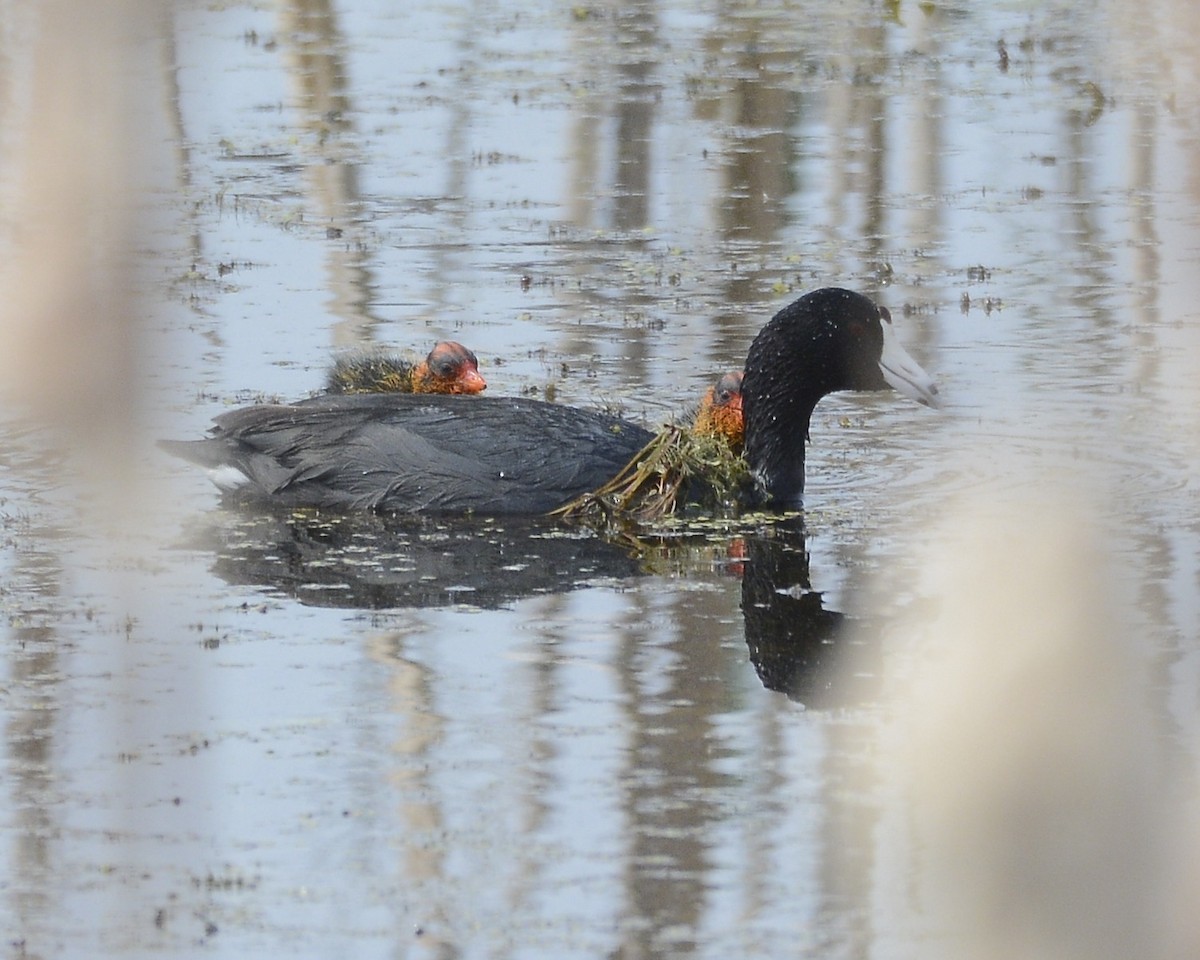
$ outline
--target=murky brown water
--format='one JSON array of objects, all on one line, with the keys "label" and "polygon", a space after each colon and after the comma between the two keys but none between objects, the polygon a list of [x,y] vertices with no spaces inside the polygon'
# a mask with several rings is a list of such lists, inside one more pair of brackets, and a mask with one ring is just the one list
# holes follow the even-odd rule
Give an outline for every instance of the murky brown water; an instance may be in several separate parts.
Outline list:
[{"label": "murky brown water", "polygon": [[[897,853],[905,809],[870,761],[891,719],[886,690],[915,660],[894,618],[939,609],[921,587],[933,522],[961,495],[986,489],[1000,505],[1042,499],[1047,476],[1082,500],[1113,567],[1127,648],[1147,672],[1156,743],[1190,769],[1198,733],[1200,582],[1197,241],[1200,236],[1200,55],[1187,2],[1077,4],[744,3],[362,3],[175,3],[131,65],[157,103],[138,123],[149,157],[136,250],[139,500],[117,534],[94,517],[95,489],[63,481],[74,465],[46,431],[13,412],[0,428],[0,552],[4,629],[1,930],[11,956],[815,957],[922,956],[941,934],[901,920],[913,878]],[[319,521],[224,511],[203,476],[150,450],[154,436],[192,437],[229,404],[317,390],[332,349],[374,341],[417,351],[448,335],[474,348],[494,394],[544,393],[658,422],[694,401],[716,372],[738,366],[760,324],[797,294],[830,283],[862,289],[892,309],[909,350],[940,380],[948,408],[938,415],[892,396],[833,396],[814,417],[805,526],[768,520],[613,543],[544,523]],[[4,190],[17,190],[36,43],[35,17],[1,37]],[[1034,616],[1073,583],[1046,582],[1011,599]],[[17,250],[21,225],[4,222],[4,243]]]}]

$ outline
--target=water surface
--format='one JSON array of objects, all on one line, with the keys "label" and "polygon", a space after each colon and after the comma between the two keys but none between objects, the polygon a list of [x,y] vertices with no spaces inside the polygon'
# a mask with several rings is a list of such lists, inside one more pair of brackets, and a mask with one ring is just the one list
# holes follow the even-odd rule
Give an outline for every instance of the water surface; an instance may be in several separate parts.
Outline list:
[{"label": "water surface", "polygon": [[[911,667],[895,616],[919,610],[927,528],[957,497],[986,487],[997,500],[1037,498],[1047,472],[1096,504],[1088,513],[1118,575],[1129,648],[1148,671],[1159,743],[1188,764],[1195,759],[1200,591],[1197,254],[1197,54],[1186,3],[1099,4],[717,3],[693,0],[577,5],[348,2],[180,3],[150,21],[127,66],[157,101],[142,118],[142,226],[135,245],[138,499],[130,522],[100,523],[56,435],[15,410],[0,429],[3,598],[3,867],[0,925],[13,956],[203,955],[516,957],[921,955],[921,939],[891,918],[907,887],[891,859],[896,810],[871,761],[890,671]],[[903,342],[940,381],[947,408],[938,414],[891,395],[831,396],[814,417],[804,521],[761,518],[628,540],[545,523],[345,520],[238,513],[222,507],[203,475],[152,450],[155,436],[193,437],[230,404],[314,392],[334,349],[380,343],[418,354],[444,336],[472,346],[495,395],[543,394],[657,423],[685,411],[719,371],[740,366],[753,333],[792,297],[834,283],[867,292],[892,310]],[[11,83],[0,108],[31,130],[29,37],[44,29],[33,14],[0,42]],[[19,184],[20,137],[5,132],[3,186]],[[865,649],[870,669],[838,670]]]}]

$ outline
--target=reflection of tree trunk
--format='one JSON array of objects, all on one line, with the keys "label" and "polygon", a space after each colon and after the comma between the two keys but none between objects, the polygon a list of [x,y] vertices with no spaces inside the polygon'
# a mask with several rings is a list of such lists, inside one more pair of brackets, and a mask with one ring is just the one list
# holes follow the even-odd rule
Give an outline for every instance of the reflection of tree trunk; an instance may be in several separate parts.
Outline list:
[{"label": "reflection of tree trunk", "polygon": [[823,819],[820,831],[818,914],[823,918],[822,932],[830,949],[845,957],[869,957],[880,932],[871,925],[872,886],[878,867],[875,842],[882,816],[880,775],[873,762],[878,720],[870,716],[829,725],[826,752],[820,768]]},{"label": "reflection of tree trunk", "polygon": [[[456,47],[457,56],[464,69],[458,70],[454,82],[454,92],[449,105],[444,145],[439,154],[444,159],[446,185],[441,192],[444,199],[444,236],[454,238],[469,237],[472,231],[468,216],[469,202],[469,143],[475,117],[475,99],[472,65],[478,55],[476,33],[485,21],[484,17],[474,15],[485,0],[471,0],[469,14],[463,18],[461,32]],[[448,290],[455,278],[465,274],[464,263],[474,263],[457,243],[433,243],[429,250],[434,265],[426,274],[433,286],[424,296],[434,316],[440,316],[455,300]]]},{"label": "reflection of tree trunk", "polygon": [[[656,79],[659,51],[656,3],[638,2],[613,14],[617,32],[603,44],[615,54],[612,60],[595,66],[597,71],[611,70],[613,77],[594,76],[587,107],[579,111],[574,136],[572,191],[567,203],[574,223],[581,226],[629,231],[641,230],[650,222],[650,197],[656,105],[661,92]],[[597,160],[606,155],[601,137],[611,129],[613,140],[613,170],[602,170]],[[605,94],[610,78],[615,90],[615,103]],[[613,127],[606,122],[610,115],[616,121]]]},{"label": "reflection of tree trunk", "polygon": [[[1162,255],[1155,198],[1163,193],[1157,179],[1161,134],[1157,110],[1145,108],[1134,110],[1127,165],[1130,194],[1129,239],[1133,277],[1130,333],[1136,365],[1131,373],[1140,434],[1148,439],[1161,430],[1161,412],[1165,398],[1183,410],[1194,409],[1187,396],[1195,396],[1193,383],[1171,382],[1171,371],[1164,367],[1158,338],[1162,325],[1161,291],[1164,285]],[[1140,615],[1152,625],[1153,633],[1163,638],[1159,653],[1150,661],[1157,689],[1171,691],[1172,674],[1189,655],[1193,639],[1180,632],[1174,620],[1169,571],[1184,576],[1170,530],[1148,514],[1143,523],[1129,526],[1129,534],[1138,541],[1139,554],[1148,560],[1138,566],[1144,575],[1138,593]],[[1178,721],[1166,696],[1156,700],[1157,723],[1164,732],[1163,742],[1184,744],[1189,738],[1178,731]],[[1143,501],[1154,513],[1159,508],[1150,500]],[[1200,360],[1200,353],[1193,351],[1192,361]]]},{"label": "reflection of tree trunk", "polygon": [[[1078,273],[1070,285],[1080,315],[1088,317],[1093,335],[1104,339],[1108,347],[1084,351],[1077,363],[1092,370],[1087,379],[1096,384],[1115,383],[1130,377],[1136,386],[1132,399],[1141,437],[1152,437],[1161,430],[1161,411],[1170,401],[1174,386],[1162,382],[1161,350],[1156,340],[1160,322],[1158,298],[1162,283],[1156,215],[1151,198],[1162,193],[1155,181],[1157,134],[1154,110],[1133,110],[1133,123],[1125,150],[1131,161],[1127,166],[1130,195],[1127,245],[1133,249],[1133,289],[1139,294],[1130,307],[1133,323],[1111,294],[1125,284],[1103,206],[1095,200],[1105,189],[1097,183],[1096,154],[1116,145],[1103,141],[1095,127],[1097,106],[1085,98],[1086,107],[1065,110],[1060,127],[1065,140],[1059,165],[1064,171],[1063,190],[1072,202],[1066,204],[1062,234],[1072,246],[1064,260],[1065,268]],[[1144,561],[1138,569],[1154,572],[1139,581],[1138,612],[1145,619],[1148,633],[1172,639],[1155,659],[1155,668],[1165,680],[1181,653],[1178,632],[1172,620],[1169,571],[1175,566],[1171,532],[1159,522],[1159,504],[1147,496],[1137,500],[1147,508],[1143,522],[1130,525],[1128,535],[1138,544],[1137,553]],[[1161,726],[1173,732],[1176,722],[1168,703],[1157,704]],[[1127,375],[1121,370],[1135,356],[1138,365]],[[1130,350],[1123,341],[1129,335],[1136,349]],[[1159,446],[1170,444],[1164,437]]]},{"label": "reflection of tree trunk", "polygon": [[[8,895],[17,926],[5,934],[12,943],[26,931],[42,928],[47,917],[57,915],[54,892],[62,890],[61,869],[51,839],[62,835],[62,798],[59,786],[64,779],[55,758],[63,747],[56,744],[55,733],[60,721],[61,684],[63,676],[58,652],[63,639],[51,624],[49,614],[20,611],[18,619],[26,625],[12,627],[8,645],[5,714],[7,809],[13,812],[9,830],[12,840]],[[59,607],[62,573],[57,557],[26,550],[17,551],[17,568],[6,572],[6,584],[22,584],[21,594],[44,601],[44,612]],[[53,544],[59,542],[63,531],[29,530],[28,539]]]},{"label": "reflection of tree trunk", "polygon": [[392,755],[380,755],[379,760],[391,771],[390,780],[399,804],[397,820],[403,827],[395,841],[402,860],[397,875],[405,878],[414,889],[427,891],[430,910],[421,919],[436,938],[441,931],[454,930],[454,913],[441,892],[446,882],[446,847],[436,840],[444,833],[447,818],[439,801],[441,794],[430,782],[430,773],[438,768],[437,749],[445,735],[445,724],[434,704],[436,679],[425,665],[409,657],[404,635],[377,637],[369,646],[369,655],[378,662],[390,666],[390,709],[395,713],[398,736],[392,746]]},{"label": "reflection of tree trunk", "polygon": [[617,154],[614,175],[614,203],[613,228],[624,231],[640,230],[648,224],[650,217],[649,187],[651,176],[652,130],[658,89],[652,79],[657,65],[650,52],[655,50],[657,27],[653,4],[636,4],[630,12],[618,16],[621,43],[632,48],[634,56],[619,64],[620,87],[618,93],[616,142]]},{"label": "reflection of tree trunk", "polygon": [[300,125],[308,134],[306,145],[311,156],[306,166],[312,205],[322,226],[342,232],[326,244],[328,286],[331,295],[330,310],[341,320],[334,328],[334,341],[344,344],[370,339],[369,328],[377,320],[368,312],[374,290],[365,246],[356,235],[357,226],[363,221],[358,175],[357,146],[351,121],[351,104],[345,88],[347,72],[336,14],[330,0],[288,0],[279,5],[282,38],[289,51],[289,74],[295,84]]},{"label": "reflection of tree trunk", "polygon": [[[912,18],[913,46],[922,58],[923,69],[904,108],[899,111],[893,103],[890,110],[896,121],[907,121],[899,129],[891,149],[892,155],[898,162],[897,183],[890,185],[890,193],[916,199],[892,223],[880,222],[879,233],[894,242],[897,237],[904,238],[903,246],[931,252],[945,250],[946,229],[943,216],[945,185],[942,163],[945,152],[945,79],[942,68],[943,52],[940,42],[942,15],[935,13]],[[930,256],[909,258],[906,267],[919,283],[927,281],[936,289],[941,288],[948,268],[953,269],[957,264],[947,264],[941,256]],[[908,347],[916,356],[929,352],[929,341],[935,334],[935,324],[905,324],[904,337]],[[891,254],[887,249],[879,248],[878,258],[882,266]],[[900,305],[898,299],[889,299],[893,307]]]},{"label": "reflection of tree trunk", "polygon": [[[847,243],[858,253],[857,259],[876,263],[887,257],[885,220],[887,152],[886,123],[890,114],[887,89],[880,80],[887,75],[886,26],[883,22],[867,23],[847,22],[842,24],[845,35],[837,39],[835,48],[851,52],[838,60],[842,82],[831,86],[827,102],[830,143],[827,157],[828,191],[825,229],[831,246]],[[836,262],[824,266],[832,281],[855,274],[846,263]],[[857,224],[849,218],[858,201],[862,203],[863,219]],[[863,291],[873,296],[877,291],[869,287]]]},{"label": "reflection of tree trunk", "polygon": [[[162,86],[162,107],[170,132],[165,141],[176,157],[174,171],[180,196],[189,197],[193,196],[193,174],[190,144],[182,109],[182,95],[179,82],[180,67],[174,20],[169,9],[163,11],[159,21],[158,42],[163,53],[160,75]],[[193,264],[202,259],[204,234],[200,221],[198,206],[193,203],[186,206],[185,218],[181,223],[187,230],[187,253]]]},{"label": "reflection of tree trunk", "polygon": [[[608,24],[580,30],[584,36],[599,43],[579,51],[590,82],[581,88],[590,91],[582,101],[573,130],[570,195],[564,202],[574,225],[595,230],[612,230],[635,236],[620,238],[636,249],[641,240],[635,235],[651,221],[655,124],[661,92],[657,77],[661,48],[656,0],[640,0],[612,13],[616,34],[598,35]],[[650,365],[641,328],[634,327],[622,347],[627,376],[640,380]],[[597,344],[588,325],[579,325],[562,347],[569,353],[584,355],[610,350],[610,344]],[[580,279],[593,273],[595,266],[581,250],[567,260],[580,271]],[[593,285],[590,281],[575,292],[581,299],[593,304]],[[619,309],[628,309],[638,302],[630,292],[624,292]],[[601,259],[612,260],[607,238],[601,238]],[[605,169],[604,160],[611,157],[612,169]]]},{"label": "reflection of tree trunk", "polygon": [[[797,52],[781,52],[761,43],[761,32],[772,28],[771,18],[739,17],[719,21],[720,29],[706,44],[711,54],[728,61],[731,78],[713,103],[698,105],[701,113],[720,112],[729,134],[721,149],[724,189],[715,197],[716,215],[731,263],[721,300],[730,304],[760,303],[763,295],[761,280],[763,271],[775,275],[780,265],[777,242],[781,232],[789,225],[788,200],[796,190],[795,151],[792,135],[802,99],[795,93],[789,74]],[[726,331],[723,338],[737,343],[745,338],[745,316],[740,310],[719,313],[712,322]]]},{"label": "reflection of tree trunk", "polygon": [[[714,868],[708,824],[717,825],[725,815],[714,800],[729,783],[728,776],[713,769],[714,718],[721,713],[726,699],[725,654],[718,644],[693,642],[727,609],[728,595],[718,593],[675,595],[671,610],[646,609],[638,619],[625,625],[620,663],[626,702],[633,707],[628,717],[630,767],[621,776],[627,785],[621,796],[630,840],[626,863],[626,922],[619,957],[646,957],[693,952],[677,939],[664,941],[663,934],[690,940],[703,925],[703,911]],[[636,595],[651,606],[658,598],[648,590]],[[669,624],[672,639],[664,641],[661,628]]]},{"label": "reflection of tree trunk", "polygon": [[[794,189],[792,163],[794,153],[790,131],[794,122],[796,97],[789,89],[768,82],[767,77],[783,75],[764,70],[762,75],[753,80],[735,80],[730,97],[734,133],[725,149],[726,188],[720,201],[723,232],[727,240],[774,241],[787,224],[786,201]],[[761,56],[742,54],[734,68],[738,74],[758,70]]]}]

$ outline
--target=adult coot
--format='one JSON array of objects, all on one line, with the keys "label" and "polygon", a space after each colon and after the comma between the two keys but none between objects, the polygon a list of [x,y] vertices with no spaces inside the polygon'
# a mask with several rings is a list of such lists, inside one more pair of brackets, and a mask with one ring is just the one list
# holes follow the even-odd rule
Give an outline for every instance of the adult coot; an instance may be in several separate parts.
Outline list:
[{"label": "adult coot", "polygon": [[[472,398],[390,394],[320,397],[290,405],[256,405],[218,415],[209,439],[163,442],[169,451],[205,466],[221,489],[286,505],[410,512],[545,513],[605,483],[654,436],[642,427],[605,414],[521,398]],[[780,311],[756,337],[748,354],[741,394],[745,417],[745,455],[756,480],[756,495],[765,505],[798,507],[803,490],[804,446],[813,409],[824,394],[839,390],[882,390],[890,386],[923,403],[936,406],[936,389],[931,379],[895,341],[888,312],[856,292],[831,288],[812,292]]]}]

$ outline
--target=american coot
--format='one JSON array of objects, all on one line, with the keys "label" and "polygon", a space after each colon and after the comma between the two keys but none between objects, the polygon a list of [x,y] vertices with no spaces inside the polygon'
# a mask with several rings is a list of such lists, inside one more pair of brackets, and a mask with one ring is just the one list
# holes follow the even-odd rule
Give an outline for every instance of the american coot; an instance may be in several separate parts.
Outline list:
[{"label": "american coot", "polygon": [[476,394],[486,389],[486,382],[479,372],[476,355],[458,342],[442,341],[436,344],[424,360],[416,364],[391,355],[374,353],[348,355],[338,358],[328,374],[325,391],[329,394],[394,393],[445,394]]},{"label": "american coot", "polygon": [[911,358],[896,339],[889,312],[861,294],[838,288],[826,288],[807,294],[779,311],[752,342],[747,357],[742,388],[745,423],[745,456],[766,502],[782,507],[800,506],[804,487],[804,457],[812,412],[822,396],[841,390],[876,391],[891,388],[927,406],[938,407],[937,388],[931,377]]},{"label": "american coot", "polygon": [[[319,397],[289,405],[256,405],[219,415],[208,440],[163,442],[169,451],[207,467],[220,489],[285,505],[409,512],[543,513],[605,483],[654,436],[644,428],[609,415],[524,398],[461,398],[391,394]],[[813,409],[822,396],[836,390],[882,390],[890,386],[927,405],[936,405],[936,386],[893,338],[889,314],[860,294],[833,288],[812,292],[780,311],[760,332],[749,350],[742,392],[745,415],[745,454],[764,505],[798,507],[803,490],[804,446]]]}]

